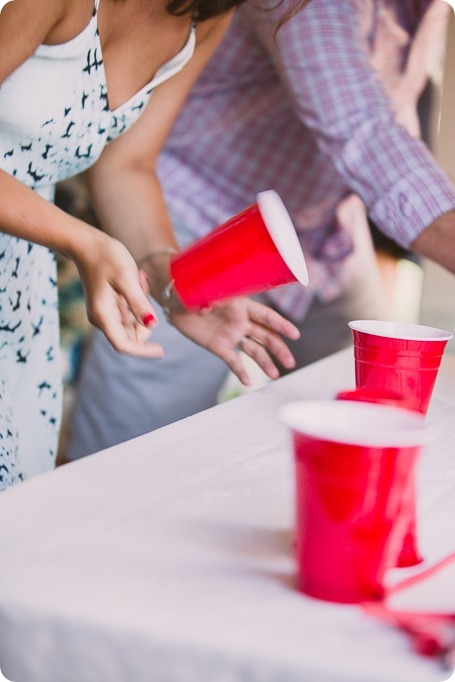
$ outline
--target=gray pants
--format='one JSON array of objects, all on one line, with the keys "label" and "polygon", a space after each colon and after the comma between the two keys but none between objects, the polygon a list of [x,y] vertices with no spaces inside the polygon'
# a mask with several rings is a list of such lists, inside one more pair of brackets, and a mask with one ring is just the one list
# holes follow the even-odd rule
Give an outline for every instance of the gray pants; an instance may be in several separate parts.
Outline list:
[{"label": "gray pants", "polygon": [[[74,405],[69,421],[67,450],[64,454],[70,461],[135,437],[213,406],[217,403],[218,393],[226,378],[228,370],[224,363],[215,356],[188,340],[169,324],[161,313],[159,324],[153,334],[153,339],[163,345],[165,357],[159,360],[141,359],[119,354],[113,350],[100,332],[94,330],[85,352]],[[315,301],[300,326],[301,339],[289,343],[299,368],[351,344],[351,332],[347,325],[348,320],[366,318],[384,318],[384,297],[378,286],[378,273],[368,266],[351,288],[331,303]]]}]

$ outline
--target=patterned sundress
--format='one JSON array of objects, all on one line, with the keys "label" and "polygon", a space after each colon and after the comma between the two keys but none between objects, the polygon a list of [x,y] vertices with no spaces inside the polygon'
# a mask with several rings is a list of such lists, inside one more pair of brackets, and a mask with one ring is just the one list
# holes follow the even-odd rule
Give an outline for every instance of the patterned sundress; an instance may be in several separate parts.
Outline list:
[{"label": "patterned sundress", "polygon": [[[0,168],[52,202],[55,183],[84,171],[96,161],[109,141],[128,129],[138,119],[155,87],[182,69],[195,51],[195,28],[193,24],[185,47],[158,71],[150,82],[125,103],[114,110],[109,109],[105,76],[97,20],[99,0],[95,0],[92,18],[84,30],[70,41],[59,45],[40,45],[33,55],[0,84]],[[49,249],[0,232],[0,490],[36,474],[52,469],[55,463],[62,408],[61,364],[55,256]]]}]

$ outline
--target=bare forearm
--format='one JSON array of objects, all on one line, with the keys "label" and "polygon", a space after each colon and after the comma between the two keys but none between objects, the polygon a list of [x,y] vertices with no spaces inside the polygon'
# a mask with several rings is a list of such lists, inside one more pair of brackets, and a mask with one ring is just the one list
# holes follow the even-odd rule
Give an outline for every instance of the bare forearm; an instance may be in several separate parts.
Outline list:
[{"label": "bare forearm", "polygon": [[411,244],[411,248],[418,253],[434,261],[454,274],[455,274],[455,209],[445,214],[438,218],[421,233]]},{"label": "bare forearm", "polygon": [[[87,175],[87,183],[92,201],[103,230],[123,242],[135,259],[147,273],[151,292],[155,299],[161,302],[161,293],[169,278],[168,270],[169,250],[178,248],[173,231],[171,222],[160,186],[155,174],[146,169],[135,167],[115,172],[105,171]],[[163,256],[149,259],[144,258],[152,252]]]},{"label": "bare forearm", "polygon": [[84,249],[90,240],[97,238],[96,230],[87,224],[67,214],[6,173],[0,170],[0,231],[47,247],[73,258],[78,258],[78,254]]}]

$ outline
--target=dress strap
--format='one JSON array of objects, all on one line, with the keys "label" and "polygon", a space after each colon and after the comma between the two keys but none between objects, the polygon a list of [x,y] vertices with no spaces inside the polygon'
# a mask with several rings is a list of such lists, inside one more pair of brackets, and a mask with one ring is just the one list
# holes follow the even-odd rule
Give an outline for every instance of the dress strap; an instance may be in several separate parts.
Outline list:
[{"label": "dress strap", "polygon": [[99,8],[99,6],[100,0],[94,0],[94,8],[95,12],[97,12]]}]

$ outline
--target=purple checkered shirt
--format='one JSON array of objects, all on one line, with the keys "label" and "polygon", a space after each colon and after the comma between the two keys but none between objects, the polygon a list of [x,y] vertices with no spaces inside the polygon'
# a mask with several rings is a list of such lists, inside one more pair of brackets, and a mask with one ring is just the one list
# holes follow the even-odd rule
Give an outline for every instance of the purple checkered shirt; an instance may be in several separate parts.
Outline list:
[{"label": "purple checkered shirt", "polygon": [[[291,285],[268,293],[274,304],[295,320],[303,317],[314,295],[325,301],[335,298],[353,281],[362,253],[353,252],[350,232],[337,221],[336,210],[342,200],[353,193],[361,197],[373,222],[387,235],[405,247],[438,216],[455,208],[455,187],[424,146],[399,124],[402,111],[414,110],[418,82],[427,67],[421,45],[429,45],[424,33],[434,31],[437,23],[430,15],[446,2],[406,0],[312,0],[307,7],[282,27],[275,40],[276,0],[251,0],[237,10],[228,32],[197,83],[172,132],[159,163],[159,173],[171,213],[197,238],[254,202],[258,191],[273,188],[281,195],[294,221],[309,267],[310,286]],[[420,59],[410,59],[415,44]]]}]

